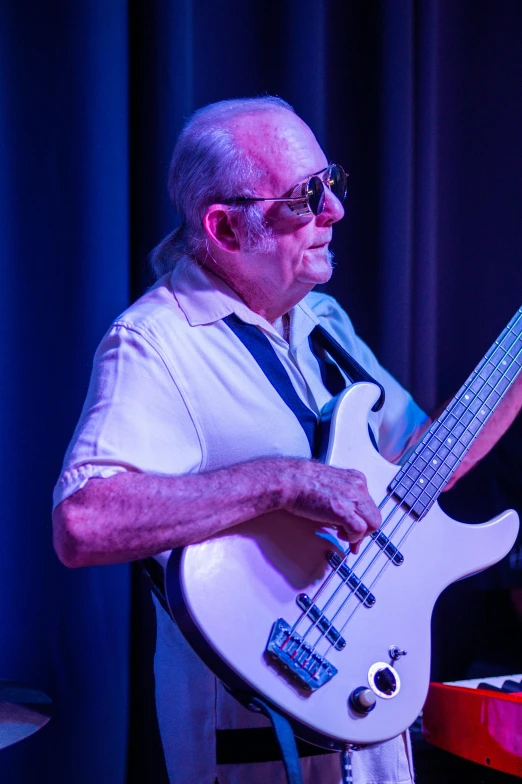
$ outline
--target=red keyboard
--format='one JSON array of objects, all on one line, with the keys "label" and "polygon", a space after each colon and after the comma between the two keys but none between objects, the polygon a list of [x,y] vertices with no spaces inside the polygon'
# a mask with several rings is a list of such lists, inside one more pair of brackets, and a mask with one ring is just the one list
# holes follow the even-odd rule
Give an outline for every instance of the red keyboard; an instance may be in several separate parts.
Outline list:
[{"label": "red keyboard", "polygon": [[522,778],[522,675],[506,676],[448,683],[431,683],[422,718],[422,733],[429,743],[472,761]]}]

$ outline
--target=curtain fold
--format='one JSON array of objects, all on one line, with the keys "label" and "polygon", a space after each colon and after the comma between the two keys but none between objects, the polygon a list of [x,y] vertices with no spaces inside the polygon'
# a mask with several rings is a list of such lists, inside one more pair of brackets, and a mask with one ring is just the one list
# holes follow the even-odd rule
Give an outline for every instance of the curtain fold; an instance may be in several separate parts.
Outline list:
[{"label": "curtain fold", "polygon": [[171,149],[185,118],[200,105],[223,98],[268,92],[282,95],[312,125],[328,156],[351,171],[345,220],[335,228],[336,271],[326,290],[341,302],[378,356],[427,409],[454,392],[518,306],[522,289],[521,247],[522,139],[522,4],[516,0],[377,0],[371,3],[334,0],[229,0],[225,5],[204,0],[111,0],[59,0],[47,5],[25,0],[0,5],[0,296],[2,318],[0,409],[2,469],[0,567],[2,573],[0,675],[45,690],[56,702],[57,714],[47,727],[28,740],[0,753],[0,778],[4,781],[48,781],[54,784],[124,782],[129,692],[129,568],[124,566],[68,571],[58,563],[51,544],[50,497],[64,452],[81,409],[95,347],[111,320],[152,281],[146,254],[175,224],[165,186]]},{"label": "curtain fold", "polygon": [[386,3],[383,17],[383,70],[381,148],[382,171],[381,192],[381,262],[380,290],[382,306],[381,331],[382,361],[401,381],[429,413],[437,403],[436,375],[437,365],[437,337],[435,327],[437,316],[437,173],[438,115],[437,108],[438,86],[438,3],[434,0],[417,3],[412,0]]},{"label": "curtain fold", "polygon": [[128,566],[69,571],[59,563],[52,549],[50,512],[52,489],[83,402],[94,350],[110,320],[128,303],[129,273],[127,55],[127,14],[125,4],[90,1],[72,4],[4,3],[0,8],[2,49],[0,152],[0,265],[2,310],[1,419],[2,467],[0,569],[2,575],[0,676],[44,690],[54,701],[56,714],[49,724],[31,738],[0,752],[0,778],[7,782],[49,781],[58,784],[125,781],[128,678]]}]

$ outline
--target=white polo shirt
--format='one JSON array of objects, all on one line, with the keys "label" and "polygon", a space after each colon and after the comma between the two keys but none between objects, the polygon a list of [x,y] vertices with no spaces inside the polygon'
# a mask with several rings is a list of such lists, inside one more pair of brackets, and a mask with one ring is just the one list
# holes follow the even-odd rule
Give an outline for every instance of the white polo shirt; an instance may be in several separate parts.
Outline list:
[{"label": "white polo shirt", "polygon": [[78,490],[93,476],[108,476],[121,469],[172,475],[209,471],[259,457],[280,456],[310,457],[309,445],[301,426],[247,350],[222,319],[233,312],[246,323],[257,325],[270,341],[302,401],[317,413],[332,397],[322,382],[318,363],[309,346],[308,336],[320,322],[386,390],[386,403],[380,412],[370,414],[370,425],[376,435],[381,455],[395,462],[427,418],[404,389],[378,363],[372,352],[356,335],[348,317],[333,298],[323,293],[311,293],[290,312],[290,342],[286,342],[269,322],[247,308],[235,293],[219,278],[188,260],[179,263],[173,273],[165,276],[113,323],[95,354],[93,371],[84,407],[64,461],[63,470],[54,492],[54,505]]},{"label": "white polo shirt", "polygon": [[[309,346],[308,336],[319,322],[385,389],[387,399],[382,410],[369,416],[381,452],[389,461],[397,460],[427,419],[406,391],[378,363],[372,352],[356,335],[348,316],[328,294],[311,293],[290,311],[290,339],[288,344],[271,324],[248,308],[218,276],[185,258],[114,322],[96,352],[87,398],[53,495],[55,505],[78,490],[92,477],[107,477],[119,471],[135,471],[169,475],[204,472],[262,457],[278,456],[311,457],[308,441],[302,427],[244,345],[221,319],[232,313],[261,330],[270,341],[301,400],[316,413],[332,398],[322,382],[318,363]],[[266,725],[266,720],[241,708],[217,683],[186,643],[173,623],[158,613],[160,651],[156,668],[160,727],[171,779],[179,784],[214,784],[216,769],[214,751],[216,725],[223,729]],[[353,756],[357,783],[402,784],[411,780],[403,737]],[[285,782],[281,762],[256,765],[220,766],[219,779],[227,784],[257,784],[267,781],[278,784]],[[340,780],[337,756],[325,755],[303,761],[306,781],[333,784]],[[169,670],[169,661],[175,662],[176,679]],[[176,709],[170,712],[170,701],[176,701]]]}]

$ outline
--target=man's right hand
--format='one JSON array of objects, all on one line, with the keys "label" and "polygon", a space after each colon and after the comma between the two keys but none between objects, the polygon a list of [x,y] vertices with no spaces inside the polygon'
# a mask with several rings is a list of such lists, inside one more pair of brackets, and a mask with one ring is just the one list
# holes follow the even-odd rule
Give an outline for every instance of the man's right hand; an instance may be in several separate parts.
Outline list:
[{"label": "man's right hand", "polygon": [[285,508],[293,513],[328,526],[337,527],[339,538],[350,543],[351,552],[357,553],[363,538],[379,528],[381,521],[381,515],[375,503],[369,495],[365,476],[357,470],[337,468],[313,461],[297,460],[287,460],[283,475],[288,483],[288,498],[285,503]]}]

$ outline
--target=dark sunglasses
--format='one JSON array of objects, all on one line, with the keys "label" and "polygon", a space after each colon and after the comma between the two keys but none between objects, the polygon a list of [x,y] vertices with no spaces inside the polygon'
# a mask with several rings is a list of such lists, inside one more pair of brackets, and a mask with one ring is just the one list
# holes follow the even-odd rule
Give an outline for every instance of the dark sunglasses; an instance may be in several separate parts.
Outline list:
[{"label": "dark sunglasses", "polygon": [[252,197],[241,197],[225,200],[226,204],[262,201],[286,202],[291,210],[298,216],[303,216],[313,214],[317,216],[323,212],[325,204],[325,186],[342,202],[347,196],[347,183],[348,175],[339,164],[330,164],[329,166],[298,183],[292,190],[290,196],[278,198]]}]

